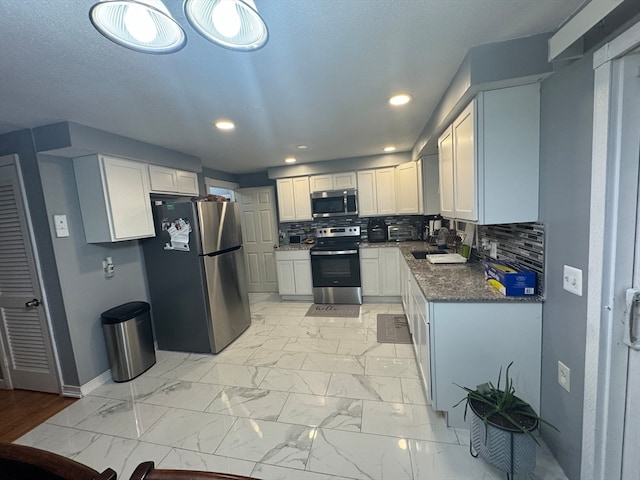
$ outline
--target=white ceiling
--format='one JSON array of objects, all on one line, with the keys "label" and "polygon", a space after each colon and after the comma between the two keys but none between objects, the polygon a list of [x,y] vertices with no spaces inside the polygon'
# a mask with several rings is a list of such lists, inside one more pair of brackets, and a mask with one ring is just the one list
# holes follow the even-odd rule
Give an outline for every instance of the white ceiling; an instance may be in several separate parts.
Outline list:
[{"label": "white ceiling", "polygon": [[[197,156],[205,166],[233,173],[245,173],[283,165],[283,158],[292,155],[305,162],[379,154],[387,143],[396,145],[399,151],[410,151],[469,47],[555,30],[584,0],[256,0],[256,5],[268,25],[270,36],[267,46],[255,52],[234,52],[207,42],[190,27],[182,11],[182,0],[165,0],[165,4],[187,33],[187,46],[177,53],[157,56],[138,53],[116,45],[99,34],[89,22],[88,9],[98,0],[0,0],[0,133],[67,120]],[[396,92],[410,92],[415,100],[404,108],[390,108],[386,99]],[[232,118],[237,127],[233,133],[221,133],[211,126],[216,118]],[[306,151],[295,149],[300,143],[310,146]]]}]

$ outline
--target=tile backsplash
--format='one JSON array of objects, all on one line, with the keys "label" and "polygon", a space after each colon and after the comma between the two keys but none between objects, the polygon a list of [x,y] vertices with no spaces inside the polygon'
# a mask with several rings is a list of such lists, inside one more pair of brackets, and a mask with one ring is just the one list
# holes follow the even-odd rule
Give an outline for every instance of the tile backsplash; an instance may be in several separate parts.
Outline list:
[{"label": "tile backsplash", "polygon": [[[495,225],[478,226],[477,239],[486,238],[497,243],[497,259],[514,262],[537,273],[537,290],[539,296],[544,297],[544,226],[541,222],[530,223]],[[489,251],[479,248],[473,252],[482,261],[489,258]]]},{"label": "tile backsplash", "polygon": [[[316,229],[325,227],[357,225],[361,225],[361,237],[362,241],[367,241],[367,225],[369,218],[367,217],[347,216],[349,217],[329,218],[303,222],[288,222],[279,224],[279,229],[284,235],[284,239],[280,243],[288,243],[288,240],[291,235],[299,235],[302,241],[309,237],[314,237]],[[412,215],[414,216],[402,216],[376,217],[377,218],[383,218],[387,225],[411,225],[415,227],[421,239],[421,232],[423,231],[425,222],[432,218],[441,218],[437,216]]]}]

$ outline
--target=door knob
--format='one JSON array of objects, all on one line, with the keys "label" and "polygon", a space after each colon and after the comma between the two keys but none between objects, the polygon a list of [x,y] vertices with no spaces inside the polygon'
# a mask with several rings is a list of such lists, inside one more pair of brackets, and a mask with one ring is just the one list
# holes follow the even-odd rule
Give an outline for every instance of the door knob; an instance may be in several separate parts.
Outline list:
[{"label": "door knob", "polygon": [[35,299],[28,301],[25,303],[25,307],[29,308],[33,307],[37,307],[41,305],[41,303],[38,299]]}]

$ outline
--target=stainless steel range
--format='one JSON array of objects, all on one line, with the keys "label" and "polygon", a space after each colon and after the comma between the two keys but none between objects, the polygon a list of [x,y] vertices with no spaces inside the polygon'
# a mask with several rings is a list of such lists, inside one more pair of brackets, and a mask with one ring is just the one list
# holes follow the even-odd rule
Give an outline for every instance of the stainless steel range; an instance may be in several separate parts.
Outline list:
[{"label": "stainless steel range", "polygon": [[362,304],[362,293],[359,256],[360,226],[318,228],[316,232],[317,244],[310,250],[313,284],[314,302],[322,304]]}]

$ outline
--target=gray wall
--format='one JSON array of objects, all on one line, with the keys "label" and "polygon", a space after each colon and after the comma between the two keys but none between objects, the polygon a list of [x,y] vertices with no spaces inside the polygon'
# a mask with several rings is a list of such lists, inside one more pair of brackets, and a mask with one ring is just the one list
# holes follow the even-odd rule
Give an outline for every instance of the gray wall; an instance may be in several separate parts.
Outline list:
[{"label": "gray wall", "polygon": [[[144,269],[138,241],[129,241],[110,244],[87,244],[84,235],[72,161],[66,158],[40,155],[39,162],[48,218],[52,219],[53,214],[67,214],[70,237],[56,239],[52,222],[50,228],[67,318],[80,384],[84,384],[109,369],[100,319],[101,312],[125,302],[148,299]],[[112,257],[115,267],[115,277],[105,279],[101,262],[108,256]]]},{"label": "gray wall", "polygon": [[[593,78],[592,55],[587,56],[556,73],[541,83],[540,209],[540,219],[546,227],[546,300],[543,306],[543,334],[542,353],[541,416],[555,425],[561,432],[543,426],[543,437],[570,479],[578,479],[580,474],[584,380],[588,271],[588,249],[593,103]],[[563,266],[566,264],[583,270],[583,297],[575,296],[562,289]],[[561,361],[571,369],[571,393],[566,392],[557,382],[557,361]]]},{"label": "gray wall", "polygon": [[41,182],[41,177],[33,140],[30,130],[22,130],[0,135],[0,155],[18,154],[21,170],[24,178],[27,201],[30,209],[33,232],[38,251],[42,274],[42,281],[47,295],[48,307],[60,365],[63,385],[80,386],[79,382],[71,339],[67,322],[62,292],[60,288],[56,259],[54,253]]}]

